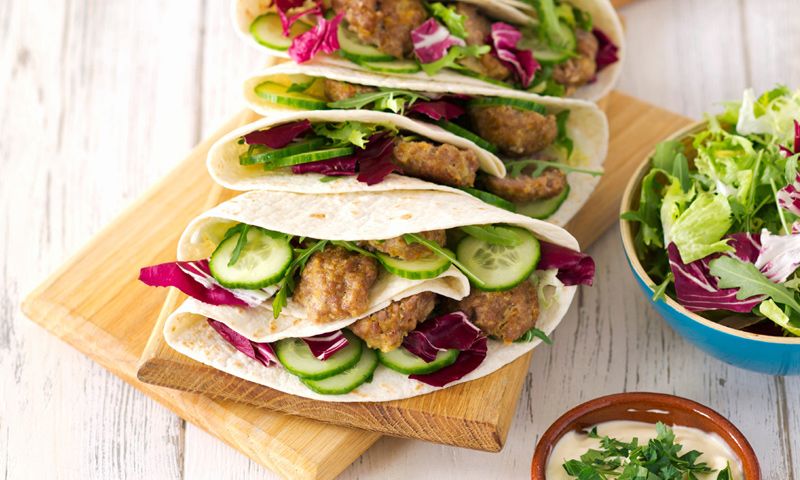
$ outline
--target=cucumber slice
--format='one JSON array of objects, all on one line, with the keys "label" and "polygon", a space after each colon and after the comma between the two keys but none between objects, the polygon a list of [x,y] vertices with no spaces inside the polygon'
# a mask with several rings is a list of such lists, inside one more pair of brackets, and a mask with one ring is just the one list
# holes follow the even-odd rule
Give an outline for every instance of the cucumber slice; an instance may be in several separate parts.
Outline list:
[{"label": "cucumber slice", "polygon": [[317,393],[327,395],[338,395],[348,393],[367,381],[371,381],[374,372],[378,365],[378,358],[374,351],[365,347],[358,362],[351,368],[338,374],[320,380],[300,379],[308,388]]},{"label": "cucumber slice", "polygon": [[209,267],[212,275],[223,287],[230,288],[260,289],[278,282],[284,275],[293,257],[293,253],[290,243],[285,236],[255,227],[248,227],[246,233],[246,241],[240,250],[236,262],[230,264],[239,243],[241,232],[232,235],[220,243],[212,254],[209,263]]},{"label": "cucumber slice", "polygon": [[308,163],[351,155],[355,152],[354,148],[350,147],[337,147],[297,154],[281,158],[274,159],[264,164],[265,170],[271,170],[283,167]]},{"label": "cucumber slice", "polygon": [[312,380],[319,380],[334,376],[349,369],[358,363],[364,352],[363,342],[352,333],[345,330],[343,332],[349,343],[343,348],[324,361],[316,358],[303,340],[299,338],[291,338],[280,340],[274,344],[276,356],[283,366],[291,373],[303,379]]},{"label": "cucumber slice", "polygon": [[499,152],[498,147],[479,136],[464,128],[454,123],[447,121],[441,120],[435,123],[444,129],[454,134],[471,141],[480,147],[494,154]]},{"label": "cucumber slice", "polygon": [[[522,49],[531,50],[535,59],[540,63],[544,65],[553,65],[561,63],[573,56],[572,52],[569,50],[556,49],[541,41],[536,36],[529,36],[522,39],[520,43]],[[570,32],[572,35],[574,40],[574,33]]]},{"label": "cucumber slice", "polygon": [[294,38],[304,33],[313,27],[302,22],[295,22],[291,28],[289,37],[284,37],[282,25],[279,16],[274,13],[267,13],[256,18],[250,25],[250,33],[258,43],[274,50],[283,51],[287,51],[291,45]]},{"label": "cucumber slice", "polygon": [[449,268],[451,263],[448,259],[437,254],[434,254],[426,258],[415,260],[404,260],[392,257],[382,253],[376,253],[377,258],[386,269],[389,272],[404,278],[417,280],[435,278]]},{"label": "cucumber slice", "polygon": [[517,208],[515,204],[489,192],[469,187],[463,187],[462,190],[479,199],[486,203],[515,213]]},{"label": "cucumber slice", "polygon": [[547,108],[536,102],[513,98],[493,97],[480,97],[470,101],[469,105],[474,107],[491,106],[509,106],[518,109],[532,111],[543,115],[547,115]]},{"label": "cucumber slice", "polygon": [[537,219],[546,219],[553,215],[561,206],[569,195],[570,189],[569,184],[559,194],[551,198],[531,202],[524,204],[518,206],[518,213]]},{"label": "cucumber slice", "polygon": [[488,243],[472,236],[468,236],[461,240],[457,246],[456,251],[457,260],[475,274],[485,284],[478,288],[485,291],[502,291],[511,289],[527,279],[537,266],[540,258],[540,243],[528,230],[516,227],[506,227],[517,233],[522,241],[514,246],[505,246]]},{"label": "cucumber slice", "polygon": [[420,71],[421,67],[418,63],[412,60],[394,60],[390,61],[382,61],[378,62],[358,61],[359,65],[372,71],[390,74],[412,74]]},{"label": "cucumber slice", "polygon": [[300,109],[309,110],[318,110],[327,108],[327,102],[316,97],[300,92],[288,92],[289,87],[270,81],[266,81],[257,85],[254,89],[255,94],[268,102]]},{"label": "cucumber slice", "polygon": [[265,163],[282,158],[293,156],[302,153],[310,152],[321,147],[326,143],[326,139],[322,138],[313,138],[308,140],[291,144],[283,148],[277,149],[272,149],[264,145],[254,145],[249,153],[240,157],[240,165],[251,165]]},{"label": "cucumber slice", "polygon": [[378,352],[378,358],[381,364],[393,370],[407,375],[432,373],[453,364],[456,360],[459,354],[459,350],[453,349],[448,350],[438,353],[435,359],[429,363],[402,347],[389,352]]},{"label": "cucumber slice", "polygon": [[338,28],[338,36],[340,47],[339,54],[343,57],[355,62],[378,62],[395,60],[395,57],[385,53],[372,46],[366,45],[360,42],[341,22]]}]

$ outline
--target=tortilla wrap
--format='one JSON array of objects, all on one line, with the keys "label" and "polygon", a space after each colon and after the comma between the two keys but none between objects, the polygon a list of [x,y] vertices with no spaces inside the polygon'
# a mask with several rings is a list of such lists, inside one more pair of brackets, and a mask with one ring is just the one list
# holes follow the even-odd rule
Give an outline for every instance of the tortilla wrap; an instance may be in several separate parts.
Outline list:
[{"label": "tortilla wrap", "polygon": [[[621,22],[615,10],[609,0],[568,0],[569,3],[587,12],[591,15],[595,27],[603,31],[614,43],[618,48],[619,61],[608,66],[598,73],[596,82],[580,86],[571,97],[593,101],[597,101],[609,93],[617,83],[621,71],[625,49],[624,44],[625,40]],[[235,30],[245,42],[274,56],[286,59],[290,58],[286,51],[272,49],[258,43],[249,32],[250,25],[256,17],[271,10],[272,0],[232,0],[232,18]],[[517,0],[461,0],[467,3],[475,4],[495,18],[516,25],[527,25],[535,21],[536,13],[533,6]],[[506,90],[505,88],[490,84],[479,79],[445,70],[432,77],[423,72],[411,74],[392,74],[394,78],[411,79],[428,82],[433,81],[458,85],[492,86],[495,90]],[[305,65],[317,64],[337,66],[371,73],[371,71],[337,55],[328,55],[320,54]]]},{"label": "tortilla wrap", "polygon": [[[436,190],[453,192],[468,196],[465,192],[448,186],[393,173],[380,183],[370,186],[351,177],[343,177],[330,182],[321,182],[323,175],[311,173],[297,175],[287,171],[266,172],[258,165],[244,167],[239,164],[239,157],[248,147],[238,143],[239,138],[248,133],[289,122],[302,120],[339,122],[348,120],[393,125],[439,143],[446,143],[476,152],[482,171],[495,176],[506,176],[505,166],[497,156],[479,147],[469,140],[451,133],[438,126],[390,113],[367,110],[274,111],[250,98],[248,102],[254,109],[269,116],[231,132],[216,142],[210,149],[207,160],[208,171],[216,182],[229,189],[243,191],[264,189],[268,190],[316,194],[373,191],[408,190]],[[604,114],[593,104],[582,101],[536,97],[536,101],[541,103],[554,113],[568,108],[572,111],[567,122],[567,132],[575,145],[570,163],[593,170],[601,170],[608,147],[608,125]],[[397,88],[418,89],[421,82],[391,79],[339,68],[318,66],[300,66],[285,62],[248,79],[246,86],[265,77],[300,73],[346,80],[364,84],[381,81]],[[567,199],[548,221],[563,226],[580,210],[598,183],[599,177],[570,171],[566,176],[571,189]],[[483,87],[466,86],[457,88],[460,93],[476,95],[497,95],[497,91]],[[438,92],[452,92],[457,87],[428,81],[424,84]],[[531,100],[532,95],[504,89],[503,95]]]},{"label": "tortilla wrap", "polygon": [[[447,192],[399,190],[380,193],[356,193],[333,195],[314,195],[260,191],[248,192],[213,209],[192,221],[179,241],[178,256],[182,261],[204,258],[221,233],[232,223],[241,222],[296,235],[329,240],[379,240],[422,231],[453,228],[470,224],[506,223],[528,229],[540,239],[578,250],[578,243],[569,233],[558,227],[486,205],[479,201]],[[164,334],[167,343],[179,352],[212,367],[241,378],[294,395],[326,401],[388,401],[425,394],[440,389],[411,379],[379,365],[373,380],[344,395],[320,395],[305,387],[299,379],[279,366],[266,367],[237,351],[208,325],[206,317],[220,321],[254,341],[298,336],[296,331],[308,336],[342,328],[356,320],[337,322],[334,329],[327,325],[290,325],[281,333],[265,334],[270,327],[256,323],[271,322],[271,315],[243,319],[241,309],[229,307],[210,307],[190,298],[166,320]],[[491,373],[537,346],[541,341],[537,339],[531,342],[507,344],[490,339],[488,356],[477,369],[448,386],[482,377]],[[541,305],[537,328],[549,334],[554,330],[568,309],[577,287],[550,287],[553,301]],[[452,282],[453,299],[464,294],[463,275],[459,273],[442,282]]]}]

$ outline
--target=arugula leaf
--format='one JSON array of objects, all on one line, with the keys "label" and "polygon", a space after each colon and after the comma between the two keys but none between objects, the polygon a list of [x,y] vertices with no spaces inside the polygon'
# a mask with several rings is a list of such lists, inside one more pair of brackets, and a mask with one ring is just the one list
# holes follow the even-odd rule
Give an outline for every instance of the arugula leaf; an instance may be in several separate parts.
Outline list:
[{"label": "arugula leaf", "polygon": [[710,273],[719,278],[718,285],[722,288],[739,288],[736,298],[740,300],[756,296],[765,295],[777,302],[787,306],[800,313],[800,305],[792,291],[783,286],[772,282],[765,276],[751,263],[727,256],[722,256],[709,262]]},{"label": "arugula leaf", "polygon": [[368,257],[375,257],[375,254],[364,249],[360,247],[355,243],[350,241],[331,241],[330,243],[336,246],[341,247],[353,252],[361,254]]},{"label": "arugula leaf", "polygon": [[370,136],[378,129],[378,125],[365,123],[356,121],[348,121],[339,123],[316,123],[313,127],[316,134],[346,145],[354,145],[364,149]]},{"label": "arugula leaf", "polygon": [[432,15],[443,23],[450,33],[459,38],[466,39],[468,34],[465,24],[466,20],[466,17],[457,13],[455,6],[446,7],[441,2],[435,2],[437,3],[428,4],[428,8]]},{"label": "arugula leaf", "polygon": [[527,343],[532,341],[536,338],[541,339],[545,343],[549,345],[553,343],[551,338],[545,333],[541,330],[534,327],[527,331],[521,336],[514,341],[514,343]]},{"label": "arugula leaf", "polygon": [[248,233],[251,225],[245,224],[240,224],[241,227],[238,232],[239,236],[236,244],[229,260],[228,265],[229,267],[234,265],[238,261],[245,246],[247,242]]},{"label": "arugula leaf", "polygon": [[277,320],[282,310],[282,308],[286,306],[288,297],[294,290],[295,286],[294,276],[303,269],[311,256],[315,253],[324,249],[328,242],[327,240],[320,240],[306,248],[294,248],[294,258],[287,269],[282,279],[277,283],[278,289],[273,300],[273,317]]},{"label": "arugula leaf", "polygon": [[457,267],[480,289],[486,288],[486,283],[460,262],[452,252],[436,243],[428,240],[416,234],[404,234],[403,239],[410,245],[414,243],[419,243],[424,245],[434,252],[444,257]]},{"label": "arugula leaf", "polygon": [[520,236],[513,230],[507,227],[487,225],[473,225],[460,227],[462,231],[469,235],[491,244],[506,246],[516,246],[522,243]]},{"label": "arugula leaf", "polygon": [[654,290],[652,298],[654,302],[664,298],[666,290],[670,284],[674,281],[674,274],[670,271],[664,279],[661,284],[658,285]]},{"label": "arugula leaf", "polygon": [[405,109],[419,100],[428,101],[429,97],[415,92],[404,90],[387,88],[374,92],[366,92],[358,94],[346,99],[328,103],[328,107],[336,109],[361,109],[369,105],[373,105],[373,109],[383,111],[390,111],[401,114]]},{"label": "arugula leaf", "polygon": [[557,134],[555,144],[556,145],[562,148],[566,151],[566,159],[569,159],[573,151],[574,143],[572,139],[568,137],[567,128],[567,124],[571,110],[563,110],[556,114]]}]

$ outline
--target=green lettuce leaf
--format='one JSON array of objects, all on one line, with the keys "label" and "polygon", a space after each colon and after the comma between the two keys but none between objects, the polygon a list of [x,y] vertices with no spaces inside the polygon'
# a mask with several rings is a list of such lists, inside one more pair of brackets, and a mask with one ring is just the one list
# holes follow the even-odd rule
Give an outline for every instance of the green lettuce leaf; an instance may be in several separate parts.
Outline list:
[{"label": "green lettuce leaf", "polygon": [[440,2],[436,2],[428,5],[429,10],[433,16],[444,24],[451,34],[462,39],[466,39],[468,35],[465,24],[466,20],[465,16],[457,13],[455,6],[451,6],[447,7]]},{"label": "green lettuce leaf", "polygon": [[734,250],[722,238],[731,227],[731,209],[727,199],[722,196],[703,192],[698,195],[685,211],[679,216],[672,226],[670,232],[672,240],[678,248],[682,259],[686,263],[701,259],[713,253],[728,252]]},{"label": "green lettuce leaf", "polygon": [[378,125],[353,121],[338,123],[318,123],[313,126],[315,133],[346,145],[354,145],[360,148],[364,148],[370,136],[378,129]]},{"label": "green lettuce leaf", "polygon": [[800,326],[793,325],[789,317],[771,298],[762,302],[758,307],[760,313],[790,333],[796,336],[800,336]]},{"label": "green lettuce leaf", "polygon": [[688,192],[684,191],[679,179],[673,177],[669,186],[665,191],[660,210],[660,218],[663,231],[664,241],[664,245],[668,245],[671,241],[671,231],[674,224],[686,209],[687,205],[691,202],[695,195],[694,187],[691,187]]},{"label": "green lettuce leaf", "polygon": [[424,72],[430,76],[436,75],[440,71],[445,68],[463,69],[457,62],[462,58],[469,57],[478,57],[490,51],[491,47],[487,45],[476,45],[462,46],[456,45],[449,48],[447,53],[440,59],[430,63],[422,63],[420,65]]}]

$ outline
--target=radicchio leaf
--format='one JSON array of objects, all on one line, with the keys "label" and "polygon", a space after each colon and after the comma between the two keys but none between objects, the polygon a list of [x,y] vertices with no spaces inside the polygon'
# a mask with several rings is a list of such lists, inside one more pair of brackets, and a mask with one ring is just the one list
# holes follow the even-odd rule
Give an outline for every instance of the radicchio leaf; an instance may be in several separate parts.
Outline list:
[{"label": "radicchio leaf", "polygon": [[[677,247],[674,243],[669,243],[667,250],[671,270],[673,274],[677,299],[680,304],[689,310],[695,312],[709,310],[726,310],[743,313],[749,312],[763,300],[762,296],[752,297],[740,300],[736,297],[739,289],[735,288],[722,289],[718,287],[717,278],[710,274],[709,262],[723,254],[714,254],[684,265]],[[732,246],[741,244],[746,245],[745,241],[734,241]],[[746,261],[746,258],[738,257]]]},{"label": "radicchio leaf", "polygon": [[338,37],[338,27],[343,18],[343,13],[341,13],[329,20],[321,16],[317,16],[317,24],[310,30],[300,35],[293,40],[288,52],[291,59],[298,63],[303,63],[309,60],[315,56],[321,51],[330,55],[340,49]]},{"label": "radicchio leaf", "polygon": [[764,275],[774,283],[784,283],[800,266],[800,234],[780,235],[773,235],[768,230],[764,229],[761,234],[761,246],[760,251],[754,263]]},{"label": "radicchio leaf", "polygon": [[570,286],[573,285],[592,285],[596,268],[593,258],[587,254],[547,242],[540,241],[540,248],[541,254],[539,263],[536,268],[539,270],[558,269],[556,276],[564,285]]},{"label": "radicchio leaf", "polygon": [[347,339],[344,335],[341,330],[333,332],[322,334],[302,339],[306,344],[317,359],[324,361],[343,348],[345,348],[349,343]]},{"label": "radicchio leaf", "polygon": [[267,367],[278,364],[278,360],[276,355],[269,343],[261,343],[253,342],[221,322],[208,318],[207,320],[209,324],[219,335],[240,352],[253,359],[258,361]]},{"label": "radicchio leaf", "polygon": [[618,48],[608,36],[602,31],[600,29],[594,28],[592,33],[598,41],[598,49],[595,57],[595,61],[598,72],[619,60],[618,53]]},{"label": "radicchio leaf", "polygon": [[427,374],[418,374],[410,375],[409,378],[437,387],[442,387],[446,385],[462,378],[477,368],[482,362],[487,355],[488,347],[488,342],[486,337],[479,337],[468,350],[461,351],[454,363],[435,372]]},{"label": "radicchio leaf", "polygon": [[502,22],[495,22],[491,27],[492,52],[501,62],[514,71],[521,85],[526,88],[529,87],[533,80],[535,72],[540,68],[540,64],[536,60],[530,50],[519,50],[516,48],[519,41],[522,37],[522,33],[515,27]]},{"label": "radicchio leaf", "polygon": [[465,113],[465,109],[457,104],[449,102],[446,99],[436,100],[437,101],[420,102],[413,104],[408,110],[409,113],[414,112],[424,115],[431,119],[436,121],[441,120],[451,120],[459,117]]},{"label": "radicchio leaf", "polygon": [[466,46],[464,40],[451,34],[450,31],[438,22],[432,17],[415,29],[411,31],[411,37],[414,48],[414,53],[421,63],[425,64],[434,62],[445,56],[449,48],[453,46]]},{"label": "radicchio leaf", "polygon": [[353,156],[357,159],[359,174],[358,172],[357,180],[368,185],[374,185],[383,181],[386,176],[399,168],[392,162],[394,145],[394,138],[387,132],[381,132],[371,136],[366,146],[363,150],[357,149]]},{"label": "radicchio leaf", "polygon": [[309,14],[322,15],[322,7],[321,2],[315,2],[313,6],[305,10],[289,15],[289,10],[303,6],[306,0],[275,0],[275,6],[281,21],[284,37],[289,37],[291,26],[301,17]]},{"label": "radicchio leaf", "polygon": [[208,304],[247,307],[248,303],[234,295],[231,291],[215,284],[202,284],[184,269],[200,268],[207,270],[207,262],[206,263],[196,262],[171,262],[140,268],[139,280],[149,286],[160,287],[175,287],[191,297]]},{"label": "radicchio leaf", "polygon": [[778,205],[782,208],[793,214],[800,216],[800,173],[798,173],[795,181],[777,192],[777,199]]},{"label": "radicchio leaf", "polygon": [[415,355],[429,363],[434,360],[439,352],[450,349],[467,350],[482,334],[479,328],[470,322],[467,315],[460,310],[425,321],[414,330],[407,335],[403,342],[403,347]]},{"label": "radicchio leaf", "polygon": [[300,136],[312,129],[311,121],[306,120],[302,120],[281,125],[265,130],[254,131],[243,136],[245,141],[248,145],[265,145],[273,149],[283,148]]},{"label": "radicchio leaf", "polygon": [[356,175],[357,171],[357,160],[355,156],[350,156],[342,157],[295,165],[291,167],[293,173],[297,174],[314,173],[330,176],[349,176]]}]

